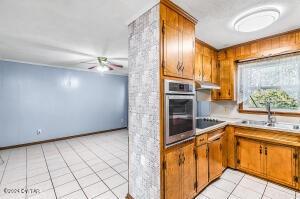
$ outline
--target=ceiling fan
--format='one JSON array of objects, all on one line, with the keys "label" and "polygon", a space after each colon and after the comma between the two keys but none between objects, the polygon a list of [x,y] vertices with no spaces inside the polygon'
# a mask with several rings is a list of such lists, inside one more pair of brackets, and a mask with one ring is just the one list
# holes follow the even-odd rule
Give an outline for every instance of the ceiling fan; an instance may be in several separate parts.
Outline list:
[{"label": "ceiling fan", "polygon": [[127,62],[127,58],[114,58],[100,57],[96,57],[95,59],[83,62],[80,63],[93,64],[94,66],[87,68],[90,70],[95,69],[95,67],[98,71],[103,72],[111,70],[114,70],[116,68],[123,68],[123,65],[117,64],[112,61],[115,60],[124,61],[126,60]]}]

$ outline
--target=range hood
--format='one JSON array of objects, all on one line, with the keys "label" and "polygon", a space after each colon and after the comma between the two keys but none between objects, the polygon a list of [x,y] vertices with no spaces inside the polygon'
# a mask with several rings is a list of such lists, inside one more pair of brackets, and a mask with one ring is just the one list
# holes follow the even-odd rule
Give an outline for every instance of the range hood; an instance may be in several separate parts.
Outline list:
[{"label": "range hood", "polygon": [[206,81],[198,81],[198,80],[194,83],[196,83],[196,90],[207,90],[216,89],[220,89],[220,86],[216,84]]}]

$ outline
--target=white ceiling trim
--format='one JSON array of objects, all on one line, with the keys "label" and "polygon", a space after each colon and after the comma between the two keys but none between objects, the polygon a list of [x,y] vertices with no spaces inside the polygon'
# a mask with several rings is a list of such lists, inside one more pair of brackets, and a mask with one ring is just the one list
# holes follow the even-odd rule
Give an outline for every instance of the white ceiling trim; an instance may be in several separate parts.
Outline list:
[{"label": "white ceiling trim", "polygon": [[23,61],[10,59],[2,59],[1,57],[0,61],[14,62],[17,63],[33,65],[37,66],[41,66],[45,67],[54,68],[70,70],[74,70],[84,72],[96,73],[100,75],[105,75],[105,74],[121,76],[128,76],[128,74],[126,73],[119,73],[108,71],[102,73],[96,70],[90,70],[78,67],[69,67],[65,66],[51,65],[40,63],[36,63]]}]

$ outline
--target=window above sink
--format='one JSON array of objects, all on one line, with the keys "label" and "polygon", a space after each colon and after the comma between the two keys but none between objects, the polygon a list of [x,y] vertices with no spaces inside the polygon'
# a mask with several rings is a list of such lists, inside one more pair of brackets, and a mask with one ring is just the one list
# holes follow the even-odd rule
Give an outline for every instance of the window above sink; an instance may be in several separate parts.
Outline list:
[{"label": "window above sink", "polygon": [[285,55],[238,63],[238,94],[239,110],[240,112],[255,113],[266,113],[266,105],[268,101],[271,105],[271,111],[276,113],[279,115],[300,115],[300,53],[295,53],[293,54]]}]

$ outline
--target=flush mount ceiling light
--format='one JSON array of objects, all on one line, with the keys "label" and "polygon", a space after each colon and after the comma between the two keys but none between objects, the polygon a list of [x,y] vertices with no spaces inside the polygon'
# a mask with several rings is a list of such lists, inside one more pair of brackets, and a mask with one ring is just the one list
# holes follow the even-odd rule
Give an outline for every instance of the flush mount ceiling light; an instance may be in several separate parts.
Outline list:
[{"label": "flush mount ceiling light", "polygon": [[280,12],[278,9],[274,8],[260,8],[247,13],[241,16],[236,20],[235,19],[234,26],[235,30],[239,32],[253,32],[264,28],[270,25],[276,21],[279,17],[280,16]]}]

